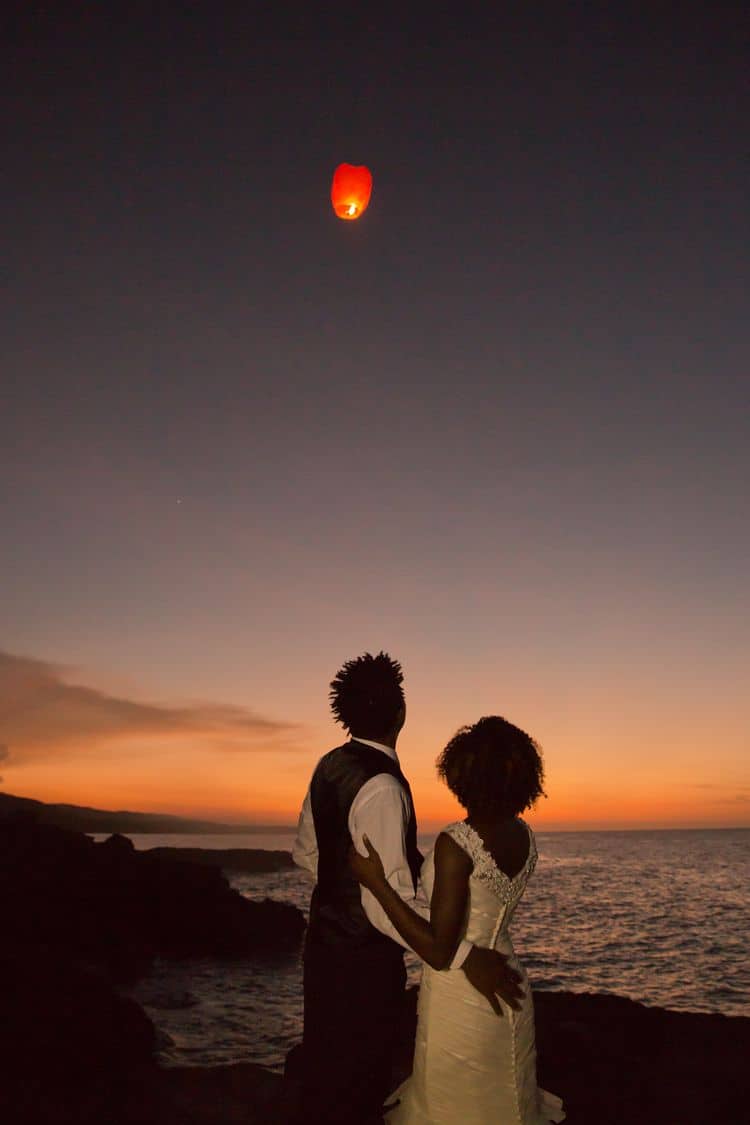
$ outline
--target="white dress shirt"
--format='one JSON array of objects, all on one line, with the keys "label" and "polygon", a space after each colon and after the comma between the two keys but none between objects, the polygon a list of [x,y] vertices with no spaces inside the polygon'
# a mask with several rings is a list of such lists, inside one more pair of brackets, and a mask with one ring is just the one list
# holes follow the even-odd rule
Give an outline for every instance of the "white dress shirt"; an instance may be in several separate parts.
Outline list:
[{"label": "white dress shirt", "polygon": [[[409,802],[405,789],[395,777],[387,772],[373,777],[363,785],[353,800],[348,817],[348,827],[354,845],[363,856],[367,854],[362,838],[365,833],[380,855],[388,883],[409,906],[424,918],[429,920],[430,908],[419,882],[416,895],[406,853],[406,832],[410,814]],[[308,788],[299,818],[297,833],[292,853],[294,862],[317,879],[318,847]],[[381,905],[369,889],[361,887],[361,903],[367,918],[375,928],[407,949],[412,949],[395,928]],[[394,748],[371,740],[356,738],[352,740],[381,751],[398,764],[398,757]],[[468,941],[462,939],[450,967],[456,969],[461,967],[472,947]]]}]

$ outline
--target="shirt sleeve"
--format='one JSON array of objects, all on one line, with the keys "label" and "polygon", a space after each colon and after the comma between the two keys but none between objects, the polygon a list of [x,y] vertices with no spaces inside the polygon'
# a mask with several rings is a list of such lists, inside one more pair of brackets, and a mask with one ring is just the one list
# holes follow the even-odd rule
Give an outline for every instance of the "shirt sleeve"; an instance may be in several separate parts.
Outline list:
[{"label": "shirt sleeve", "polygon": [[[409,801],[403,786],[389,774],[380,774],[365,783],[352,804],[349,815],[349,831],[355,846],[362,856],[367,854],[362,837],[366,834],[380,855],[388,882],[398,895],[417,913],[428,921],[430,916],[430,909],[420,881],[416,895],[406,853],[406,830],[410,815]],[[395,928],[381,905],[369,889],[361,887],[362,906],[371,924],[386,936],[413,952]],[[460,969],[473,946],[468,941],[461,940],[449,969]]]},{"label": "shirt sleeve", "polygon": [[300,814],[298,822],[297,832],[292,851],[292,857],[295,864],[312,875],[313,879],[317,879],[318,853],[317,840],[311,806],[310,793],[308,788]]}]

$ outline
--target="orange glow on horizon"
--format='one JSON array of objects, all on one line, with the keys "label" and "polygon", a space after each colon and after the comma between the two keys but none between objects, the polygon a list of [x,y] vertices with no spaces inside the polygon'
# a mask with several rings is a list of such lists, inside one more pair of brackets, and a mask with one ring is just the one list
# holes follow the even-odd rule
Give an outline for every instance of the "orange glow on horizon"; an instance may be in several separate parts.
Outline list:
[{"label": "orange glow on horizon", "polygon": [[[54,666],[28,658],[6,658],[6,717],[0,731],[2,789],[18,796],[104,809],[152,812],[234,823],[294,824],[313,770],[320,755],[347,737],[329,721],[325,696],[313,690],[290,711],[285,693],[267,690],[261,712],[236,704],[175,704],[145,701],[99,686],[72,682]],[[525,681],[506,693],[515,699],[510,717],[530,730],[543,746],[547,794],[527,816],[539,830],[659,827],[750,827],[750,786],[744,749],[743,711],[735,704],[718,714],[698,699],[653,702],[627,695],[604,700],[582,695],[579,710],[566,709],[552,691],[529,690]],[[465,700],[447,673],[444,684],[427,670],[409,686],[409,718],[398,745],[399,758],[412,787],[420,827],[425,833],[465,815],[435,773],[435,755],[467,716],[490,713],[498,691],[494,680],[485,687],[477,677],[463,685]]]},{"label": "orange glow on horizon", "polygon": [[[150,812],[232,823],[294,826],[309,778],[309,770],[299,762],[279,774],[256,761],[252,771],[245,762],[231,770],[205,767],[186,769],[137,768],[135,763],[125,770],[121,762],[111,761],[107,763],[71,762],[53,773],[48,766],[29,765],[14,771],[6,770],[4,791],[50,803],[64,803],[105,809]],[[538,831],[697,827],[750,827],[749,804],[743,800],[730,801],[720,795],[705,798],[699,785],[691,798],[633,789],[628,793],[614,784],[609,791],[589,785],[572,788],[557,786],[548,800],[543,798],[525,815]],[[421,831],[431,832],[466,813],[435,778],[425,785],[421,777],[411,779]]]}]

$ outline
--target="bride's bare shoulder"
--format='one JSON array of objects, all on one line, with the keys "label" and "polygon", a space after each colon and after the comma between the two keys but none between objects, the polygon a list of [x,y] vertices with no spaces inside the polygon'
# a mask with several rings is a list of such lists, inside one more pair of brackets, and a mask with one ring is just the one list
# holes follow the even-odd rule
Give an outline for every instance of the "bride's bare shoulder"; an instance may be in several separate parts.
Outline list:
[{"label": "bride's bare shoulder", "polygon": [[455,830],[461,826],[449,825],[439,833],[435,844],[434,855],[436,865],[449,866],[457,870],[462,869],[471,870],[473,862],[464,845],[460,841],[460,831]]}]

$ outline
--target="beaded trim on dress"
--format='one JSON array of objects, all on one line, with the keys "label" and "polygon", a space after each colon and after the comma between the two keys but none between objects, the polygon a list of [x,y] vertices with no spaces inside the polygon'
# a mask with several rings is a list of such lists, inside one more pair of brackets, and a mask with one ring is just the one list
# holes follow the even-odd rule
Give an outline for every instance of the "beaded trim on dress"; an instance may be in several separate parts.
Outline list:
[{"label": "beaded trim on dress", "polygon": [[443,829],[470,857],[474,865],[472,876],[489,885],[496,895],[506,903],[523,887],[533,871],[537,861],[537,852],[533,832],[524,821],[518,818],[525,826],[529,834],[529,854],[523,866],[512,878],[499,868],[475,829],[465,821],[454,822]]}]

